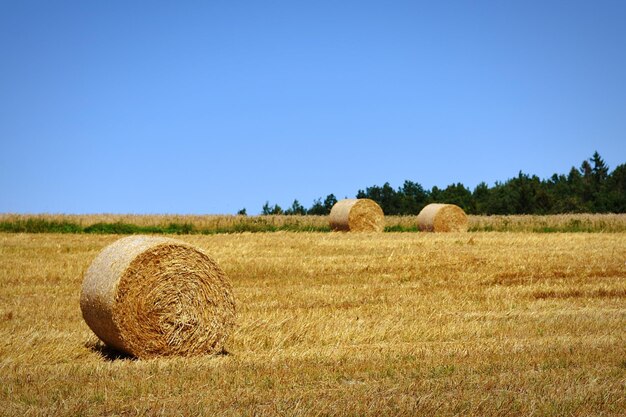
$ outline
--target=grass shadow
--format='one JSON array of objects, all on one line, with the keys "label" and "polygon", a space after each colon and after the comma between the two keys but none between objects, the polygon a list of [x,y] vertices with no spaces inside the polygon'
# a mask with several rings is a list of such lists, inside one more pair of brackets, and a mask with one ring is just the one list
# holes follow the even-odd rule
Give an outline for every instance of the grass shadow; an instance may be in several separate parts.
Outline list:
[{"label": "grass shadow", "polygon": [[135,361],[139,359],[132,355],[114,349],[108,346],[100,341],[95,342],[93,341],[89,341],[85,343],[85,347],[98,354],[105,360],[111,362],[121,360],[126,360]]},{"label": "grass shadow", "polygon": [[[112,362],[120,360],[135,361],[139,359],[132,355],[114,349],[108,346],[100,341],[89,341],[85,343],[85,347],[98,354],[106,361]],[[226,357],[233,355],[225,349],[223,348],[218,352],[214,353],[213,356],[220,357]]]},{"label": "grass shadow", "polygon": [[232,353],[223,348],[222,349],[220,352],[217,352],[213,355],[216,356],[226,356],[224,357],[232,356]]}]

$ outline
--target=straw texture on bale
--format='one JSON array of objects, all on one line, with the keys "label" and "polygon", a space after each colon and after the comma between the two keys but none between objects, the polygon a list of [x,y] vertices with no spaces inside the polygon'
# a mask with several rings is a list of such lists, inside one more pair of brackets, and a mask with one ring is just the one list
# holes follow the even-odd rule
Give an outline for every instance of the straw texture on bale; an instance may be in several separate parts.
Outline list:
[{"label": "straw texture on bale", "polygon": [[193,246],[168,238],[144,236],[130,236],[119,240],[104,248],[94,260],[85,274],[81,293],[80,304],[83,316],[88,325],[101,340],[111,347],[139,358],[174,355],[192,355],[221,352],[235,322],[235,305],[229,280],[220,267],[206,254]]},{"label": "straw texture on bale", "polygon": [[421,210],[417,218],[418,226],[420,230],[434,232],[465,232],[468,228],[468,220],[464,211],[458,206],[451,204],[429,204]]},{"label": "straw texture on bale", "polygon": [[384,229],[384,213],[378,204],[370,199],[344,199],[336,203],[331,209],[329,221],[332,229],[338,231],[359,231],[382,232]]}]

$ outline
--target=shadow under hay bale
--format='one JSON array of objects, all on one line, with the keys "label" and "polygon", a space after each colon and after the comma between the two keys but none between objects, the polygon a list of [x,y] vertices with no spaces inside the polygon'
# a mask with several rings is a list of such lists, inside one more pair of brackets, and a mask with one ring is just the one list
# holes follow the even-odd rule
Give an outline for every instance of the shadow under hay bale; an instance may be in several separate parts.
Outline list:
[{"label": "shadow under hay bale", "polygon": [[332,207],[329,218],[330,225],[333,230],[338,231],[369,232],[382,232],[384,229],[384,213],[378,204],[372,200],[368,199],[345,199],[338,202]]},{"label": "shadow under hay bale", "polygon": [[104,343],[99,340],[96,342],[90,341],[85,343],[85,347],[94,352],[100,355],[105,361],[109,361],[111,362],[121,360],[128,360],[132,361],[137,360],[137,357],[129,354],[115,349],[108,346]]},{"label": "shadow under hay bale", "polygon": [[207,255],[199,249],[185,243],[166,238],[145,236],[130,236],[119,240],[103,249],[90,266],[85,275],[83,283],[80,304],[84,319],[97,336],[111,348],[141,358],[148,358],[157,356],[211,354],[222,352],[226,341],[234,326],[235,318],[235,304],[230,283],[222,269]]}]

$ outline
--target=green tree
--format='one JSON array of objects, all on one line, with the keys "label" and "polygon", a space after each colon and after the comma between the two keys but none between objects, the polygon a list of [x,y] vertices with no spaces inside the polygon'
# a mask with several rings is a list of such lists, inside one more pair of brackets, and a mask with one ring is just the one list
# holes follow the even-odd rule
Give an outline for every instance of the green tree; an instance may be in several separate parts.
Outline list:
[{"label": "green tree", "polygon": [[474,214],[487,214],[488,211],[489,201],[491,195],[491,191],[489,187],[485,182],[480,182],[475,188],[472,194],[472,196],[474,203]]},{"label": "green tree", "polygon": [[569,177],[562,174],[560,175],[555,173],[549,180],[545,182],[545,191],[549,196],[551,203],[549,213],[555,214],[572,212],[576,212],[580,211],[580,200],[573,188],[571,184],[570,177],[574,182],[574,177],[581,174],[574,168],[572,168],[573,172],[571,172]]},{"label": "green tree", "polygon": [[607,180],[609,176],[609,168],[596,150],[590,160],[592,167],[592,173],[591,171],[593,193],[592,202],[592,210],[595,212],[608,212],[610,204],[609,197],[609,192],[607,188]]},{"label": "green tree", "polygon": [[428,202],[431,203],[441,203],[442,201],[442,191],[439,187],[435,186],[433,186],[430,191],[429,195],[429,199]]},{"label": "green tree", "polygon": [[443,190],[437,193],[438,195],[438,202],[457,205],[467,212],[472,214],[475,205],[471,191],[465,187],[461,182],[449,185]]},{"label": "green tree", "polygon": [[382,209],[385,214],[390,215],[396,215],[401,214],[401,210],[402,202],[400,197],[396,191],[392,188],[387,181],[382,187],[378,186],[367,187],[365,191],[359,190],[357,194],[357,198],[368,198],[374,200]]},{"label": "green tree", "polygon": [[266,201],[262,208],[262,214],[265,215],[278,215],[283,214],[283,210],[280,206],[276,204],[272,207],[271,205],[270,207],[269,201]]},{"label": "green tree", "polygon": [[581,177],[577,192],[582,202],[582,211],[589,212],[603,212],[607,211],[608,207],[606,184],[609,170],[604,161],[596,150],[591,158],[582,162],[580,169]]},{"label": "green tree", "polygon": [[297,199],[295,199],[292,204],[291,207],[284,212],[285,215],[305,215],[306,213],[306,209],[301,205]]},{"label": "green tree", "polygon": [[[380,205],[385,214],[392,215],[417,214],[428,202],[441,202],[459,205],[468,213],[485,214],[536,214],[582,212],[626,212],[626,169],[622,163],[611,174],[607,165],[596,150],[591,158],[584,160],[578,169],[573,166],[567,175],[554,173],[549,179],[541,179],[535,175],[524,174],[521,170],[517,176],[509,179],[505,182],[496,182],[492,188],[482,181],[472,192],[460,182],[449,185],[444,189],[434,186],[427,191],[417,182],[407,180],[396,190],[387,182],[380,186],[374,185],[358,191],[356,197],[372,199]],[[337,200],[333,194],[329,194],[323,202],[319,197],[309,209],[305,210],[296,200],[287,213],[328,214]],[[263,214],[280,214],[283,210],[277,205],[271,207],[267,201],[263,208]]]},{"label": "green tree", "polygon": [[597,151],[596,151],[590,159],[593,165],[592,168],[592,173],[594,180],[598,187],[604,183],[608,177],[609,171],[608,167]]},{"label": "green tree", "polygon": [[490,189],[489,195],[485,207],[485,214],[491,215],[492,214],[511,214],[514,206],[516,198],[512,192],[511,188],[500,182],[496,182],[493,188]]},{"label": "green tree", "polygon": [[324,214],[329,214],[333,206],[337,203],[337,199],[334,194],[330,193],[332,194],[327,195],[324,201],[323,205],[326,211]]},{"label": "green tree", "polygon": [[579,168],[581,175],[580,194],[583,204],[584,211],[589,212],[593,211],[593,200],[595,193],[595,182],[593,176],[593,169],[591,165],[588,160],[584,160]]},{"label": "green tree", "polygon": [[586,206],[583,198],[584,194],[584,186],[585,188],[583,177],[580,170],[572,167],[567,177],[567,191],[565,195],[567,199],[565,202],[561,202],[561,204],[565,204],[565,210],[560,211],[563,213],[568,212],[584,212],[589,210]]},{"label": "green tree", "polygon": [[324,206],[322,203],[321,198],[319,198],[314,200],[313,205],[307,210],[307,214],[312,215],[323,215],[327,214]]},{"label": "green tree", "polygon": [[607,179],[606,186],[607,210],[615,213],[626,213],[626,164],[622,164],[617,166]]},{"label": "green tree", "polygon": [[337,201],[336,197],[332,194],[327,195],[323,202],[322,202],[321,198],[315,199],[313,205],[307,210],[307,214],[314,215],[328,215],[334,205]]},{"label": "green tree", "polygon": [[428,194],[419,183],[407,180],[406,180],[401,188],[399,188],[398,192],[400,200],[400,214],[406,215],[411,214],[418,214],[427,203],[428,199]]}]

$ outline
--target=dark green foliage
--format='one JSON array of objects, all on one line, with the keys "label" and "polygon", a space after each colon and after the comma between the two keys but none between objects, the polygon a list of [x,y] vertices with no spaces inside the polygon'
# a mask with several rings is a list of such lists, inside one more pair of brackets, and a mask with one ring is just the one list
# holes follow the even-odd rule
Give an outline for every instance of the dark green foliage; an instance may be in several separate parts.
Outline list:
[{"label": "dark green foliage", "polygon": [[602,195],[606,197],[607,201],[607,208],[609,212],[622,213],[626,212],[626,164],[620,164],[607,179],[604,191]]},{"label": "dark green foliage", "polygon": [[338,201],[334,194],[330,193],[325,199],[323,204],[325,211],[326,209],[327,214],[329,214],[332,208],[337,202]]},{"label": "dark green foliage", "polygon": [[488,208],[490,203],[491,191],[488,186],[485,182],[482,182],[477,185],[472,194],[472,198],[474,203],[473,213],[485,213]]},{"label": "dark green foliage", "polygon": [[473,213],[475,204],[473,200],[471,191],[462,184],[460,183],[450,185],[444,190],[439,192],[437,199],[432,198],[432,202],[443,202],[451,204],[455,204],[462,208],[465,211],[469,213]]},{"label": "dark green foliage", "polygon": [[[307,210],[301,205],[297,199],[292,203],[292,206],[283,213],[286,215],[303,215],[307,214]],[[277,214],[279,213],[274,213]]]},{"label": "dark green foliage", "polygon": [[87,227],[83,229],[85,233],[106,234],[136,234],[141,233],[141,227],[135,225],[118,222],[116,223],[97,223]]},{"label": "dark green foliage", "polygon": [[331,192],[325,199],[323,203],[320,198],[316,199],[311,207],[307,211],[306,209],[306,214],[313,215],[328,215],[330,212],[333,206],[337,201],[336,197]]},{"label": "dark green foliage", "polygon": [[403,214],[403,202],[405,197],[401,188],[397,191],[392,188],[389,183],[385,183],[382,187],[376,186],[367,187],[365,190],[359,190],[356,197],[359,198],[368,198],[377,202],[385,214],[390,215],[396,215]]},{"label": "dark green foliage", "polygon": [[190,223],[184,223],[180,224],[176,223],[171,223],[164,229],[164,233],[169,234],[191,234],[195,232],[195,227]]},{"label": "dark green foliage", "polygon": [[[520,171],[516,177],[511,178],[504,182],[496,182],[492,188],[483,181],[472,191],[459,182],[448,186],[444,189],[434,186],[430,191],[426,190],[417,182],[406,180],[402,186],[395,190],[387,181],[382,186],[374,185],[357,191],[356,198],[369,198],[379,204],[386,215],[417,215],[428,203],[449,203],[458,205],[469,214],[551,214],[574,213],[626,213],[626,164],[619,165],[612,173],[596,151],[591,158],[582,162],[580,168],[572,167],[568,174],[554,174],[548,179],[541,179],[537,176],[526,174]],[[335,194],[329,194],[323,202],[321,198],[316,199],[310,208],[306,209],[296,200],[284,214],[328,215],[332,207],[337,201]],[[271,206],[266,202],[261,213],[267,215],[284,213],[278,205]]]},{"label": "dark green foliage", "polygon": [[307,210],[307,214],[310,215],[326,215],[330,212],[327,213],[325,208],[321,201],[321,198],[319,198],[315,200],[312,206]]},{"label": "dark green foliage", "polygon": [[409,226],[398,225],[394,225],[392,226],[386,226],[384,229],[385,232],[419,232],[419,229],[417,225]]},{"label": "dark green foliage", "polygon": [[402,186],[398,191],[401,197],[401,210],[402,214],[407,214],[418,213],[428,202],[428,194],[419,183],[406,180]]},{"label": "dark green foliage", "polygon": [[272,207],[269,205],[269,201],[266,201],[262,208],[262,214],[265,215],[278,215],[283,214],[283,210],[280,206],[276,204]]},{"label": "dark green foliage", "polygon": [[526,174],[520,171],[517,176],[503,182],[496,182],[492,188],[482,181],[472,192],[461,183],[452,184],[443,189],[435,186],[429,191],[425,191],[417,182],[405,181],[403,186],[395,190],[386,182],[382,187],[374,185],[358,191],[357,198],[369,198],[377,202],[387,215],[406,215],[417,214],[428,203],[436,202],[457,204],[469,214],[536,214],[589,213],[626,213],[626,165],[620,165],[611,173],[599,153],[595,152],[591,158],[582,162],[580,168],[572,167],[568,175],[556,174],[546,180],[542,180],[538,176]]},{"label": "dark green foliage", "polygon": [[34,219],[19,220],[11,222],[7,221],[0,222],[0,232],[27,233],[78,233],[82,232],[82,227],[79,225],[71,222],[63,221],[52,221],[33,218]]},{"label": "dark green foliage", "polygon": [[114,223],[96,223],[83,229],[83,233],[108,234],[187,234],[191,234],[195,232],[195,229],[193,225],[189,223],[171,223],[166,226],[141,226],[119,222]]}]

